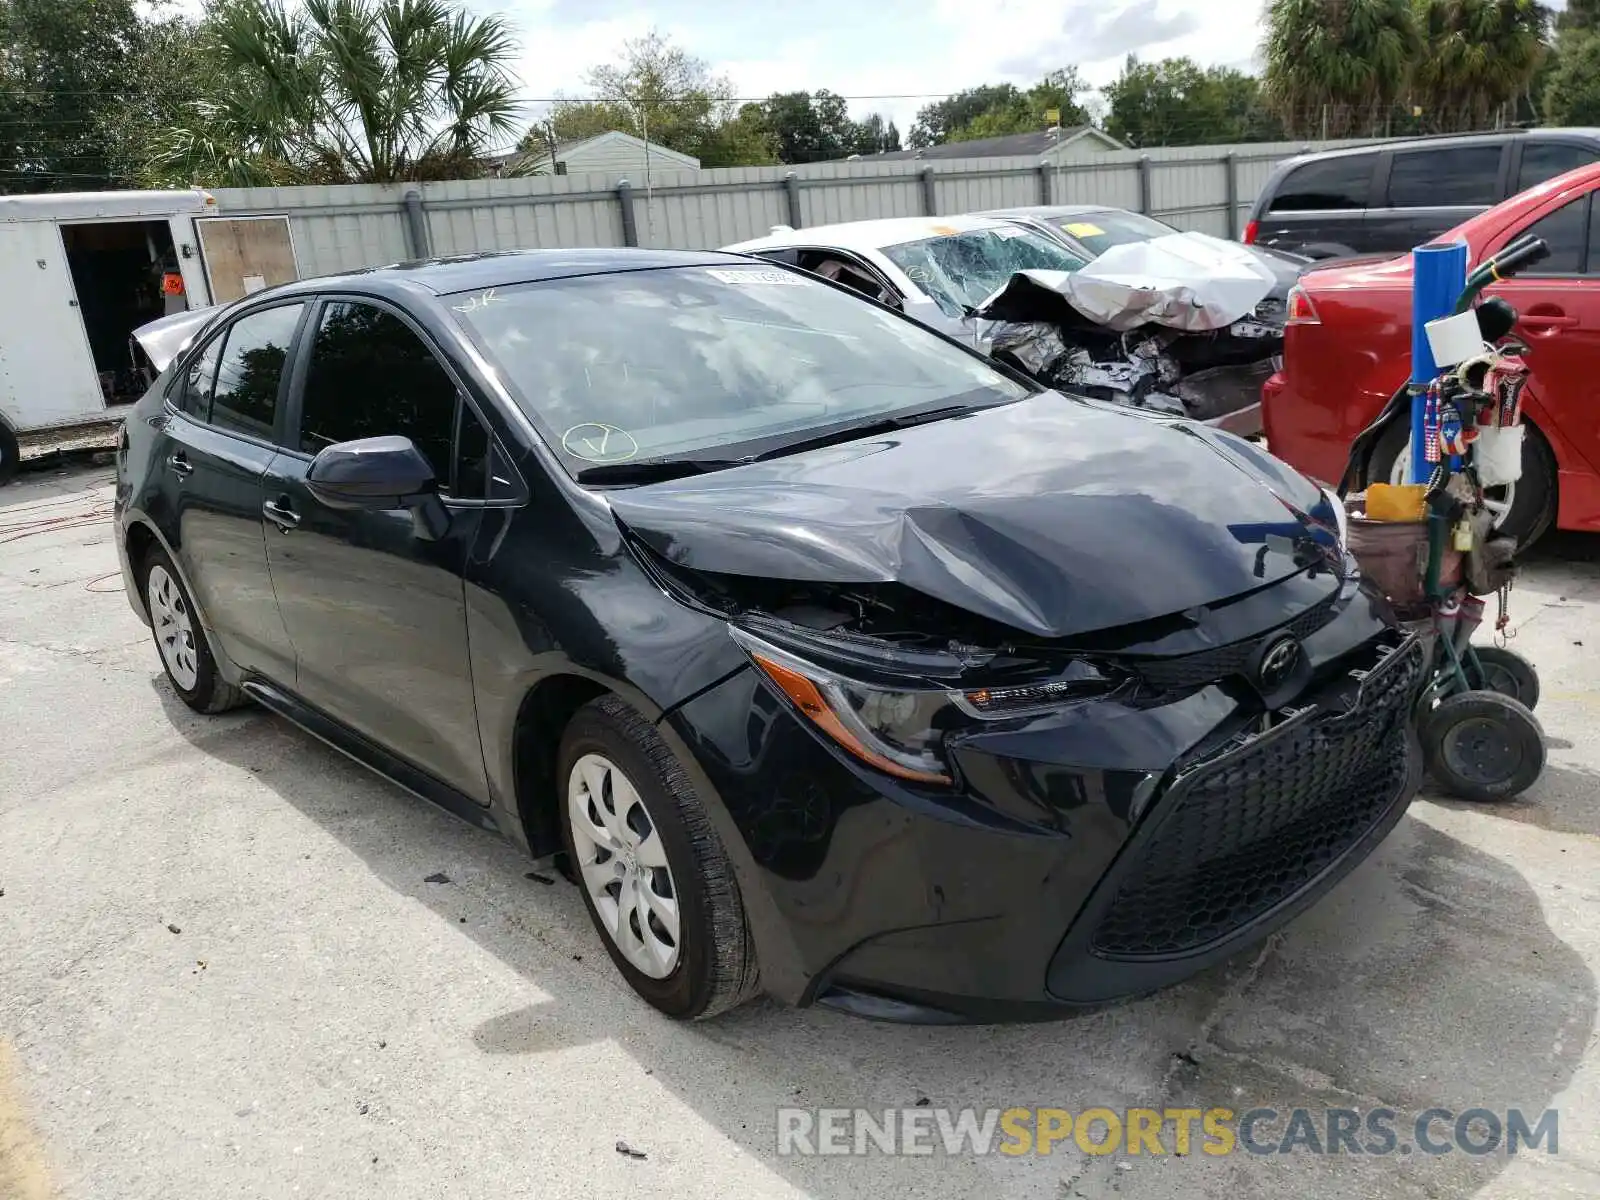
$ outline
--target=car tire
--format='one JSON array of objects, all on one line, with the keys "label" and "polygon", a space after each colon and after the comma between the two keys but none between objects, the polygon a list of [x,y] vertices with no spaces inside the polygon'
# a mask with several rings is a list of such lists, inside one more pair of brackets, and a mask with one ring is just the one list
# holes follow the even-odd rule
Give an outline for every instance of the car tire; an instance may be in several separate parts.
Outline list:
[{"label": "car tire", "polygon": [[[1520,549],[1529,547],[1550,528],[1554,521],[1556,504],[1556,468],[1553,455],[1546,441],[1534,426],[1528,425],[1523,444],[1522,477],[1516,482],[1510,510],[1496,528],[1504,535],[1515,538]],[[1396,482],[1401,479],[1410,442],[1409,422],[1395,420],[1383,433],[1374,447],[1368,464],[1367,479],[1371,482]],[[1491,496],[1499,489],[1490,489]]]},{"label": "car tire", "polygon": [[15,476],[20,466],[20,450],[18,438],[7,422],[0,420],[0,486],[4,486]]},{"label": "car tire", "polygon": [[141,590],[158,652],[169,683],[187,706],[201,714],[217,714],[243,705],[248,697],[221,677],[206,638],[200,616],[170,556],[159,546],[153,546],[145,559],[140,576]]},{"label": "car tire", "polygon": [[643,999],[665,1014],[678,1019],[705,1019],[737,1006],[759,991],[757,963],[738,883],[704,805],[674,754],[643,715],[613,695],[593,700],[575,714],[564,733],[557,762],[562,837],[574,877],[597,931],[620,974]]}]

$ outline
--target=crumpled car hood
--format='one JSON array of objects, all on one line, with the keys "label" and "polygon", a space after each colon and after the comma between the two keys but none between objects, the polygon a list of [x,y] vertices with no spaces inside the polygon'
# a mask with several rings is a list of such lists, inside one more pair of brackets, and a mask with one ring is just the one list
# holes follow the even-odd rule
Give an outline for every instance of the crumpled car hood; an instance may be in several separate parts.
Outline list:
[{"label": "crumpled car hood", "polygon": [[606,493],[617,520],[653,550],[683,567],[722,574],[841,584],[897,583],[1035,636],[1063,638],[1164,616],[1241,595],[1293,574],[1322,552],[1310,512],[1325,502],[1315,486],[1249,443],[1199,426],[1156,420],[1107,405],[1048,394],[899,432],[704,475]]},{"label": "crumpled car hood", "polygon": [[165,371],[172,360],[179,356],[197,334],[223,306],[211,306],[170,315],[149,323],[134,330],[132,336],[139,344],[158,373]]},{"label": "crumpled car hood", "polygon": [[[1057,293],[1079,313],[1107,329],[1126,331],[1151,323],[1190,333],[1221,329],[1253,311],[1277,286],[1277,276],[1251,248],[1198,233],[1176,233],[1149,240],[1116,245],[1076,272],[1033,270],[1019,272],[977,309],[977,316],[1011,321],[1052,320],[1045,310],[1031,314],[1017,305],[1035,288]],[[1033,295],[1032,303],[1050,305],[1049,296]]]}]

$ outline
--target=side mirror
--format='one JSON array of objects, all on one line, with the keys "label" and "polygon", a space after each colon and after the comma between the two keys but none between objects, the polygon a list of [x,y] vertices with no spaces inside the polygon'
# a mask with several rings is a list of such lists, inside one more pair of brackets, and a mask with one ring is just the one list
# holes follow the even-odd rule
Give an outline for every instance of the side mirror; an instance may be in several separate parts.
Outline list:
[{"label": "side mirror", "polygon": [[318,501],[333,509],[387,511],[410,509],[416,518],[418,536],[432,541],[442,536],[448,526],[448,514],[437,494],[438,485],[432,466],[410,439],[403,436],[381,436],[350,441],[327,447],[315,456],[306,473],[306,487]]}]

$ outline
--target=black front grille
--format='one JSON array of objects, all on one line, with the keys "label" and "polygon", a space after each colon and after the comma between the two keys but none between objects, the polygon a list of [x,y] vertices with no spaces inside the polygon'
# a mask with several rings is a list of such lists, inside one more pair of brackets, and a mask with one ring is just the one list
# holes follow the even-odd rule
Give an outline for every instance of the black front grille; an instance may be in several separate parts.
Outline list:
[{"label": "black front grille", "polygon": [[1167,794],[1155,828],[1095,930],[1090,945],[1102,956],[1127,958],[1167,957],[1196,950],[1229,934],[1295,896],[1381,820],[1399,798],[1409,769],[1406,731],[1410,707],[1423,671],[1422,649],[1413,642],[1405,653],[1392,655],[1367,678],[1360,702],[1349,712],[1307,718],[1214,759],[1178,779]]},{"label": "black front grille", "polygon": [[1131,663],[1147,686],[1163,693],[1185,691],[1235,675],[1244,675],[1252,658],[1263,643],[1287,633],[1300,640],[1307,639],[1330,621],[1337,595],[1330,595],[1285,625],[1252,638],[1213,649],[1173,658],[1137,660]]}]

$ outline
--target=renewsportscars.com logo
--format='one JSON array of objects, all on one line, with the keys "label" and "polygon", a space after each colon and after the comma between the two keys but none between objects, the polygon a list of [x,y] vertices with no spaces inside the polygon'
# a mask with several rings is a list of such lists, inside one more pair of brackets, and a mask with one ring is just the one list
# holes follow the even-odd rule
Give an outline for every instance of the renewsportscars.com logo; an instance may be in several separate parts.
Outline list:
[{"label": "renewsportscars.com logo", "polygon": [[1520,1109],[1471,1108],[1459,1112],[1437,1107],[1405,1115],[1393,1109],[1254,1108],[1240,1112],[1227,1108],[1088,1108],[1075,1113],[1061,1108],[957,1109],[913,1107],[900,1109],[786,1108],[777,1109],[777,1152],[781,1155],[989,1155],[1046,1155],[1071,1148],[1092,1155],[1281,1155],[1292,1154],[1373,1156],[1519,1153],[1527,1149],[1559,1154],[1559,1110],[1545,1109],[1532,1120]]}]

